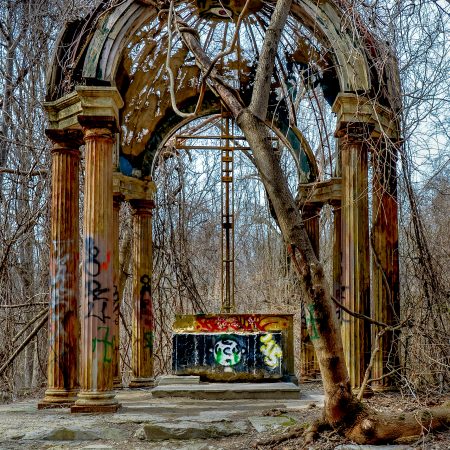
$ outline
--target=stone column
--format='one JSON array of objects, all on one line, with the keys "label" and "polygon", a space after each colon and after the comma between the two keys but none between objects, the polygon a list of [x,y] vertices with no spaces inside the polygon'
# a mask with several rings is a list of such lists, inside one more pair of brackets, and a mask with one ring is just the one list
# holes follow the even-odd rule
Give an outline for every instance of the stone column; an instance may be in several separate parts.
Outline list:
[{"label": "stone column", "polygon": [[[313,344],[311,340],[315,338],[315,336],[309,336],[307,329],[307,319],[311,316],[305,310],[305,304],[302,307],[302,321],[301,344],[301,374],[303,379],[315,378],[316,374],[320,372],[318,361],[315,353]],[[320,217],[321,205],[317,204],[306,204],[301,206],[302,218],[304,222],[305,228],[314,250],[319,259],[320,237]]]},{"label": "stone column", "polygon": [[[341,207],[341,202],[332,202],[331,205],[333,209],[333,215],[334,219],[333,228],[333,295],[338,301],[342,303],[342,282],[341,278],[342,274],[342,235],[341,224],[342,220]],[[342,313],[341,309],[337,307],[337,314],[340,322],[342,318]]]},{"label": "stone column", "polygon": [[78,267],[79,263],[79,167],[80,155],[79,148],[82,143],[82,135],[80,130],[62,130],[50,129],[45,133],[53,141],[52,160],[51,228],[50,233],[50,302],[48,368],[48,386],[43,400],[37,404],[39,409],[53,407],[69,406],[75,402],[78,389],[78,353],[79,331],[78,309],[79,287]]},{"label": "stone column", "polygon": [[[370,271],[369,248],[368,211],[368,150],[366,142],[370,134],[367,124],[349,123],[340,129],[338,136],[342,136],[339,141],[342,165],[342,302],[348,309],[361,314],[370,315]],[[370,324],[343,313],[342,318],[342,334],[344,350],[352,388],[357,389],[361,386],[366,365],[370,356]]]},{"label": "stone column", "polygon": [[113,237],[112,241],[113,249],[113,299],[114,331],[115,341],[114,339],[113,358],[113,385],[116,390],[122,388],[122,376],[120,368],[120,304],[122,297],[122,293],[120,289],[120,264],[119,259],[120,255],[119,240],[119,219],[120,207],[123,197],[121,194],[114,193],[113,198]]},{"label": "stone column", "polygon": [[134,200],[130,201],[133,210],[133,305],[132,328],[132,376],[129,387],[148,387],[154,385],[153,370],[153,339],[154,325],[151,287],[152,265],[152,210],[155,203],[151,200]]},{"label": "stone column", "polygon": [[112,243],[113,233],[113,186],[112,181],[113,167],[112,162],[114,139],[113,130],[115,126],[114,117],[79,116],[78,119],[83,128],[85,143],[85,178],[83,236],[84,249],[82,264],[81,327],[81,367],[80,390],[77,400],[71,412],[115,412],[119,406],[113,390],[113,359],[115,336],[114,310],[113,297],[114,292],[113,279]]},{"label": "stone column", "polygon": [[[373,154],[372,236],[372,293],[373,319],[391,325],[398,324],[400,316],[399,291],[398,225],[397,182],[396,166],[397,158],[397,149],[393,144],[381,138]],[[373,382],[372,387],[376,390],[385,390],[392,389],[392,377],[382,377],[399,365],[396,344],[396,336],[391,332],[387,332],[379,339],[379,350],[375,357],[371,378],[379,380]],[[374,335],[379,330],[374,329]]]}]

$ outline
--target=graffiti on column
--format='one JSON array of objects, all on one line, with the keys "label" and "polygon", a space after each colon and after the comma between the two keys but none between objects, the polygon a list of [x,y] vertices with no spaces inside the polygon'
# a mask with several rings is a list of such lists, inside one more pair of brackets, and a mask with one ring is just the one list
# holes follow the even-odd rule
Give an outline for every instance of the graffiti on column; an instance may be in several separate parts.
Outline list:
[{"label": "graffiti on column", "polygon": [[86,317],[95,317],[104,323],[111,317],[107,316],[108,298],[107,294],[111,289],[102,286],[100,281],[97,278],[101,272],[108,269],[111,257],[110,252],[107,253],[106,260],[102,262],[98,259],[100,252],[99,248],[94,243],[94,239],[87,237],[85,247],[86,255],[85,269],[86,275],[86,293],[88,300],[88,312]]},{"label": "graffiti on column", "polygon": [[53,347],[57,338],[64,336],[66,332],[65,328],[59,325],[67,321],[67,314],[74,314],[70,311],[69,304],[70,298],[73,294],[72,288],[68,285],[69,277],[67,266],[70,260],[71,254],[61,250],[71,241],[53,241],[53,257],[51,261],[50,279],[51,291],[51,297],[50,302],[51,310],[50,325],[51,323],[50,344]]},{"label": "graffiti on column", "polygon": [[143,274],[140,279],[141,286],[140,293],[140,310],[141,322],[143,329],[143,340],[144,348],[149,349],[151,355],[153,351],[153,308],[152,303],[150,278],[147,274]]},{"label": "graffiti on column", "polygon": [[152,353],[153,345],[153,332],[151,331],[147,331],[149,332],[144,332],[144,348],[148,348]]},{"label": "graffiti on column", "polygon": [[118,289],[117,285],[114,285],[113,288],[114,289],[113,294],[113,313],[115,324],[115,325],[119,325],[119,321],[120,303],[120,298]]},{"label": "graffiti on column", "polygon": [[311,340],[315,340],[319,338],[319,334],[317,328],[317,324],[316,320],[315,315],[314,305],[310,304],[312,305],[308,305],[306,316],[306,323],[310,328],[310,338]]},{"label": "graffiti on column", "polygon": [[69,259],[69,254],[58,255],[58,250],[56,242],[53,242],[55,255],[54,262],[54,268],[52,272],[51,283],[51,297],[52,307],[56,307],[62,302],[64,302],[66,298],[70,293],[65,284],[66,283],[67,263]]},{"label": "graffiti on column", "polygon": [[109,327],[103,326],[105,327],[101,326],[96,329],[99,334],[102,330],[104,331],[102,340],[97,337],[92,339],[92,352],[95,352],[98,344],[103,344],[103,354],[102,363],[112,363],[112,353],[114,338],[109,336],[110,331]]}]

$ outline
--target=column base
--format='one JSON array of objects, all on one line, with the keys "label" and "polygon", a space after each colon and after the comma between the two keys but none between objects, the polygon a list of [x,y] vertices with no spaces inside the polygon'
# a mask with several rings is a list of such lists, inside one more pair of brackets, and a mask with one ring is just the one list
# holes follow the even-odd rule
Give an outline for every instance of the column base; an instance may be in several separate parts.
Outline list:
[{"label": "column base", "polygon": [[39,402],[37,406],[39,410],[43,409],[56,408],[65,408],[69,407],[75,403],[77,399],[78,390],[51,389],[46,389],[44,398]]},{"label": "column base", "polygon": [[123,389],[123,384],[121,379],[118,378],[113,380],[113,389],[117,390],[119,389]]},{"label": "column base", "polygon": [[[367,385],[366,386],[363,393],[363,398],[369,398],[373,397],[374,393],[374,392],[371,386]],[[362,388],[353,388],[352,391],[354,395],[358,395],[360,393],[360,389]]]},{"label": "column base", "polygon": [[151,378],[133,378],[131,379],[128,387],[131,388],[141,388],[152,387],[152,389],[155,385],[155,381],[153,377]]},{"label": "column base", "polygon": [[87,391],[81,391],[78,395],[78,399],[71,407],[71,413],[115,413],[121,406],[115,398],[115,391],[99,391],[95,392]]}]

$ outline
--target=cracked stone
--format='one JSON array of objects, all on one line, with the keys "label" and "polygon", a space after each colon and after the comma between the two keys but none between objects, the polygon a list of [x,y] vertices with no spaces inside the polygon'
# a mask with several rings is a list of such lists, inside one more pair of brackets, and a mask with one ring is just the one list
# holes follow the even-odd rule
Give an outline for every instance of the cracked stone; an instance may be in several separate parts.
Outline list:
[{"label": "cracked stone", "polygon": [[234,422],[228,421],[215,422],[210,424],[181,421],[180,422],[164,423],[148,423],[136,432],[135,436],[139,438],[154,441],[173,439],[185,440],[196,439],[210,439],[219,438],[242,434],[247,431],[247,426],[245,422],[241,421]]}]

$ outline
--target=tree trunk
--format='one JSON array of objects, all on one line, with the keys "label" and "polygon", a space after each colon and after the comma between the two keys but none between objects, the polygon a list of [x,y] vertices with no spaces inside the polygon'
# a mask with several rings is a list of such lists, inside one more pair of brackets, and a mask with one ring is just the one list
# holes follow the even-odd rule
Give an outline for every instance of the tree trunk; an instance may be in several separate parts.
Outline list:
[{"label": "tree trunk", "polygon": [[[178,28],[184,42],[195,56],[197,64],[204,74],[210,72],[207,81],[211,89],[216,92],[232,114],[251,148],[257,170],[272,204],[286,245],[294,263],[306,296],[308,330],[312,340],[319,362],[325,394],[324,421],[329,425],[336,428],[358,443],[375,443],[389,442],[404,436],[422,434],[421,420],[403,416],[396,422],[368,409],[352,395],[343,349],[340,329],[323,268],[314,251],[302,221],[301,213],[290,190],[278,157],[273,150],[268,130],[264,122],[266,117],[269,92],[274,62],[282,29],[286,23],[292,0],[278,0],[264,41],[258,66],[251,102],[248,108],[243,105],[231,87],[227,86],[214,69],[209,71],[211,60],[200,45],[196,32],[178,20]],[[448,410],[442,408],[433,416],[433,426],[449,422]],[[429,411],[423,418],[423,424],[431,425],[431,415]]]}]

